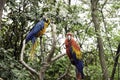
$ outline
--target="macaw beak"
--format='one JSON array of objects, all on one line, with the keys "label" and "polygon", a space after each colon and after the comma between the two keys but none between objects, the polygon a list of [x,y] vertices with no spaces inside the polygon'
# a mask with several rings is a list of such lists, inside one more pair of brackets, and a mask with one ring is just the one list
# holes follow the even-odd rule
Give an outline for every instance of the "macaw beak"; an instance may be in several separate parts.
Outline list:
[{"label": "macaw beak", "polygon": [[68,36],[68,40],[71,40],[71,36],[69,34]]},{"label": "macaw beak", "polygon": [[46,23],[50,24],[50,19],[46,19]]}]

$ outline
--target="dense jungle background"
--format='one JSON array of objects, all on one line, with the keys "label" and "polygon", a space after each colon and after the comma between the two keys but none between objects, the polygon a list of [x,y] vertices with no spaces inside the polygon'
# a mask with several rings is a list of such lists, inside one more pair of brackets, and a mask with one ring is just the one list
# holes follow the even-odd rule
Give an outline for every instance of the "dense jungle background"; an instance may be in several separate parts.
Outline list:
[{"label": "dense jungle background", "polygon": [[[75,75],[75,66],[71,65],[69,60],[66,54],[64,42],[66,33],[70,31],[74,34],[74,37],[79,44],[80,44],[83,55],[84,66],[85,80],[120,80],[120,61],[119,57],[120,53],[120,0],[0,0],[0,80],[75,80],[76,76]],[[43,16],[43,15],[47,15],[51,20],[52,24],[48,26],[46,33],[41,37],[43,38],[38,38],[38,45],[36,51],[34,60],[32,62],[29,58],[29,55],[31,47],[31,42],[27,43],[25,48],[22,62],[20,59],[21,51],[23,44],[23,40],[25,39],[26,35],[30,30]],[[54,31],[53,28],[57,28]]]}]

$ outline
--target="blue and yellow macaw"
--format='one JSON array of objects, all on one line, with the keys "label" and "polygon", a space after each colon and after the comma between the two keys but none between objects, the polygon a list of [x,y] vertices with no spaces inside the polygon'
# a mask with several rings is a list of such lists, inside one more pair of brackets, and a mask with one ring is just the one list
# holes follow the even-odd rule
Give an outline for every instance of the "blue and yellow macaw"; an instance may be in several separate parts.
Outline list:
[{"label": "blue and yellow macaw", "polygon": [[34,26],[28,34],[27,33],[26,39],[26,43],[28,43],[31,39],[32,43],[32,48],[30,52],[30,55],[33,60],[33,58],[35,49],[37,45],[37,37],[39,37],[43,35],[46,31],[46,29],[50,23],[50,19],[49,19],[44,18],[35,25]]},{"label": "blue and yellow macaw", "polygon": [[70,33],[67,33],[65,43],[66,48],[66,52],[71,62],[76,68],[76,74],[77,80],[80,80],[84,78],[83,67],[84,65],[82,59],[82,54],[80,48],[80,47],[74,39],[72,33],[68,32]]}]

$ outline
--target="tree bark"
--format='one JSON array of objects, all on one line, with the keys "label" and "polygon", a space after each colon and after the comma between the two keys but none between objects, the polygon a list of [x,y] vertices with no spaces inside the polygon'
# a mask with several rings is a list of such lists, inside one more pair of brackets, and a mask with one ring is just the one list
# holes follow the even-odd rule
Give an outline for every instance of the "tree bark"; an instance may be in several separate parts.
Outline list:
[{"label": "tree bark", "polygon": [[68,4],[71,5],[71,0],[68,0]]},{"label": "tree bark", "polygon": [[45,72],[50,65],[51,64],[46,63],[48,62],[43,62],[43,63],[38,76],[39,76],[39,80],[44,80],[45,76]]},{"label": "tree bark", "polygon": [[55,51],[56,43],[56,25],[54,24],[50,25],[52,26],[52,31],[51,29],[53,41],[52,42],[52,48],[50,52],[47,57],[47,62],[51,62],[51,60]]},{"label": "tree bark", "polygon": [[99,21],[100,23],[98,16],[99,18],[98,13],[98,5],[97,7],[98,3],[99,0],[91,0],[91,7],[92,13],[91,11],[92,20],[94,24],[96,34],[97,38],[98,47],[99,51],[99,57],[102,70],[103,75],[103,79],[106,80],[110,79],[109,78],[108,75],[108,71],[106,66],[105,59],[104,51],[103,47],[103,43],[100,32],[100,25]]},{"label": "tree bark", "polygon": [[111,76],[111,79],[109,80],[114,80],[114,75],[116,71],[116,67],[118,63],[120,52],[120,43],[119,43],[118,47],[115,58],[113,68]]},{"label": "tree bark", "polygon": [[0,0],[0,30],[1,28],[1,22],[3,10],[6,0]]}]

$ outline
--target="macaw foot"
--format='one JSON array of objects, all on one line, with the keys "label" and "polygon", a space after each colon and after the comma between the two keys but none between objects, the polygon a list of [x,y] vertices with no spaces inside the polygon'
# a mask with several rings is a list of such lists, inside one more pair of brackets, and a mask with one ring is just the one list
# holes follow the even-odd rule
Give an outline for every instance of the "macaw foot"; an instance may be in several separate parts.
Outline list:
[{"label": "macaw foot", "polygon": [[81,74],[79,73],[76,74],[77,80],[82,80]]},{"label": "macaw foot", "polygon": [[81,80],[84,79],[84,75],[80,74],[82,73],[78,73],[76,74],[77,80]]}]

